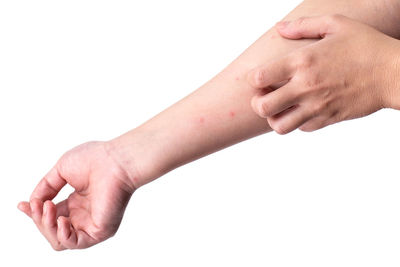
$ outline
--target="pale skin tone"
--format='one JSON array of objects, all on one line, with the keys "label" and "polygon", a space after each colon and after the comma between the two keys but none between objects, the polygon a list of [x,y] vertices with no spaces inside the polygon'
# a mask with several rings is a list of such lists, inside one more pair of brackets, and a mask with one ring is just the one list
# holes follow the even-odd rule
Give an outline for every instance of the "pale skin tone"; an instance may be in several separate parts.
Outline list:
[{"label": "pale skin tone", "polygon": [[[17,206],[31,218],[55,250],[85,248],[96,244],[112,236],[117,230],[130,197],[137,188],[182,165],[226,147],[258,135],[271,131],[266,119],[258,116],[252,109],[251,98],[261,90],[252,86],[248,81],[249,72],[257,67],[284,56],[297,49],[316,42],[313,40],[288,40],[279,36],[275,29],[271,29],[261,37],[233,62],[215,77],[191,94],[135,129],[107,142],[92,142],[81,145],[65,153],[52,169],[39,183],[32,194],[29,202],[22,202]],[[303,16],[313,16],[337,13],[343,14],[368,24],[391,36],[398,36],[400,32],[393,27],[400,22],[396,16],[395,8],[400,11],[397,1],[363,1],[363,8],[360,8],[360,1],[348,0],[339,1],[323,0],[310,0],[304,2],[287,16],[285,20],[293,20]],[[66,200],[56,205],[51,201],[67,182],[76,190]]]},{"label": "pale skin tone", "polygon": [[[322,39],[316,43],[297,50],[277,60],[270,62],[252,71],[249,75],[249,83],[260,91],[252,100],[253,109],[259,116],[267,119],[270,126],[278,133],[285,134],[299,128],[304,131],[313,131],[344,120],[353,119],[365,116],[384,108],[392,108],[399,109],[398,90],[399,92],[400,41],[384,34],[371,27],[340,15],[322,17],[304,18],[290,22],[281,22],[276,27],[281,36],[290,39],[300,39],[305,38]],[[277,90],[270,92],[269,87],[283,81],[290,81]]]}]

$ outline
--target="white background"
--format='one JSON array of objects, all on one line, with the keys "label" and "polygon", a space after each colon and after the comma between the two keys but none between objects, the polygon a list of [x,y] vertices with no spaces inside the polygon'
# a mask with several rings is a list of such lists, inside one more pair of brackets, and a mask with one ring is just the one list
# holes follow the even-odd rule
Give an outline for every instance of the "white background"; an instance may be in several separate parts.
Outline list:
[{"label": "white background", "polygon": [[141,188],[134,194],[117,236],[87,250],[54,252],[29,219],[16,208],[18,201],[28,199],[32,189],[63,152],[80,143],[91,140],[108,140],[138,125],[197,88],[222,69],[263,33],[298,4],[300,0],[192,1],[24,1],[0,1],[0,208],[0,266],[3,266],[167,266],[400,266],[400,201],[399,160],[400,112],[385,110],[363,119],[338,124],[311,134],[299,132],[284,136],[271,133],[237,145],[180,168]]}]

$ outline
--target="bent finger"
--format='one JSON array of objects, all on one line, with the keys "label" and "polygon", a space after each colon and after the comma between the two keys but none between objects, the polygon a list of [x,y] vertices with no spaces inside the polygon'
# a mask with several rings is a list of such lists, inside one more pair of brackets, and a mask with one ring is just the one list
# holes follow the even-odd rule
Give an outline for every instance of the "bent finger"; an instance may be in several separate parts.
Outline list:
[{"label": "bent finger", "polygon": [[58,240],[57,235],[57,224],[56,217],[57,213],[56,206],[52,201],[49,200],[44,203],[43,208],[42,226],[42,230],[45,236],[53,248],[54,249],[58,251],[64,249],[66,248],[62,246]]},{"label": "bent finger", "polygon": [[279,134],[283,135],[289,133],[293,131],[302,125],[307,121],[313,118],[313,115],[309,112],[302,106],[296,106],[283,112],[282,113],[272,117],[268,117],[268,121],[271,127]]},{"label": "bent finger", "polygon": [[70,218],[64,217],[65,216],[60,216],[57,221],[58,226],[57,235],[59,241],[61,245],[66,247],[70,249],[80,249],[87,248],[96,244],[102,240],[97,240],[91,236],[85,231],[82,229],[76,229],[72,224]]},{"label": "bent finger", "polygon": [[57,215],[56,213],[56,218],[60,217],[58,216],[63,216],[67,217],[69,216],[68,199],[66,199],[62,201],[58,203],[57,203],[56,207]]},{"label": "bent finger", "polygon": [[291,81],[284,86],[273,91],[265,95],[257,95],[253,97],[251,102],[253,109],[260,117],[265,118],[276,115],[297,104],[298,102],[298,96],[296,92],[296,87],[292,85]]},{"label": "bent finger", "polygon": [[333,123],[333,120],[330,118],[326,116],[318,116],[308,121],[299,127],[300,130],[306,132],[310,132],[318,130],[323,128]]},{"label": "bent finger", "polygon": [[77,248],[77,238],[75,230],[73,229],[70,221],[67,217],[61,216],[57,218],[57,238],[60,243],[61,244],[65,247],[69,249],[73,249]]},{"label": "bent finger", "polygon": [[344,17],[340,15],[332,15],[328,16],[308,17],[303,17],[293,21],[283,21],[276,24],[276,28],[279,34],[283,37],[290,39],[299,39],[306,38],[317,39],[324,38],[328,34],[332,33],[336,30],[338,25]]},{"label": "bent finger", "polygon": [[42,226],[41,220],[42,222],[43,208],[43,202],[39,199],[35,199],[37,198],[30,200],[30,205],[32,213],[32,218],[35,223],[39,229],[40,231]]},{"label": "bent finger", "polygon": [[291,79],[295,69],[292,66],[289,56],[282,57],[283,58],[269,62],[250,71],[248,75],[247,79],[249,83],[253,88],[260,89],[286,81]]},{"label": "bent finger", "polygon": [[31,199],[36,198],[42,200],[42,201],[51,200],[56,196],[61,189],[65,186],[66,182],[60,175],[56,167],[53,167],[38,184],[31,195]]}]

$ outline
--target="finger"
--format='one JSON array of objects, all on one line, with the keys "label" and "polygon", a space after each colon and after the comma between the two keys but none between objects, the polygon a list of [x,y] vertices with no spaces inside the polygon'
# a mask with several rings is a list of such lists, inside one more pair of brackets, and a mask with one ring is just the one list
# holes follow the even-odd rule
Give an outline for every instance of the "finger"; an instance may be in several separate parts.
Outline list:
[{"label": "finger", "polygon": [[68,200],[66,199],[57,204],[56,207],[57,212],[56,217],[57,219],[59,216],[63,216],[68,217],[69,215]]},{"label": "finger", "polygon": [[292,21],[285,21],[277,23],[276,28],[280,35],[286,38],[293,39],[309,38],[318,39],[323,38],[327,35],[336,31],[338,25],[344,17],[340,15],[333,15],[331,16],[307,17],[300,18],[296,20]]},{"label": "finger", "polygon": [[56,167],[53,167],[49,172],[39,183],[34,190],[31,196],[31,199],[36,198],[42,200],[42,201],[51,200],[54,198],[66,183],[66,182],[60,175]]},{"label": "finger", "polygon": [[62,216],[60,216],[57,221],[58,227],[57,233],[57,237],[61,245],[67,248],[72,249],[80,249],[89,247],[100,242],[100,240],[96,240],[83,230],[77,229],[74,228],[69,218]]},{"label": "finger", "polygon": [[65,249],[57,240],[57,232],[55,216],[56,212],[56,207],[51,201],[47,201],[44,203],[39,199],[32,199],[30,203],[31,208],[32,212],[32,218],[37,227],[44,237],[48,240],[52,247],[56,250],[60,250]]},{"label": "finger", "polygon": [[[57,209],[57,227],[57,239],[62,247],[71,249],[75,249],[86,248],[91,246],[101,241],[100,239],[94,238],[88,234],[87,228],[93,229],[92,234],[96,233],[98,230],[97,226],[92,224],[83,222],[84,216],[81,215],[83,213],[75,214],[71,221],[69,214],[68,202],[71,198],[71,195],[69,198],[61,202],[56,205]],[[71,223],[75,222],[76,224]]]},{"label": "finger", "polygon": [[43,209],[43,202],[39,199],[32,199],[30,203],[30,205],[32,212],[32,218],[35,223],[39,229],[40,230],[41,230],[42,222],[41,224],[42,219]]},{"label": "finger", "polygon": [[294,87],[290,82],[287,85],[273,91],[265,95],[257,95],[252,98],[251,104],[254,110],[260,117],[265,118],[276,115],[293,106],[297,104],[298,100],[298,96]]},{"label": "finger", "polygon": [[268,117],[268,121],[271,127],[279,134],[286,134],[291,132],[296,129],[302,125],[307,121],[313,118],[313,115],[304,108],[300,106],[296,106],[289,109],[277,115],[272,117]]},{"label": "finger", "polygon": [[331,119],[330,119],[325,116],[319,116],[317,117],[312,119],[308,121],[299,127],[300,130],[306,132],[310,132],[318,130],[327,126],[333,123]]},{"label": "finger", "polygon": [[285,81],[290,79],[295,70],[290,63],[289,55],[278,60],[273,61],[266,64],[258,67],[250,71],[248,75],[247,79],[250,85],[255,88],[260,89]]},{"label": "finger", "polygon": [[64,249],[65,249],[60,243],[57,238],[57,227],[56,214],[57,212],[56,207],[52,201],[49,200],[44,203],[43,207],[42,226],[42,232],[45,236],[53,248],[54,249],[58,251]]},{"label": "finger", "polygon": [[52,201],[49,200],[44,203],[43,208],[42,224],[47,230],[51,230],[55,229],[56,230],[57,223],[56,222],[56,207]]},{"label": "finger", "polygon": [[289,82],[289,80],[285,80],[278,83],[274,84],[273,84],[269,86],[272,90],[272,91],[277,89],[285,85]]},{"label": "finger", "polygon": [[57,237],[59,242],[65,247],[70,249],[74,249],[77,248],[77,236],[75,230],[72,226],[70,221],[67,217],[61,216],[57,219],[57,226],[58,224],[57,231]]},{"label": "finger", "polygon": [[18,203],[18,206],[17,206],[20,211],[24,212],[27,216],[31,217],[32,211],[31,213],[30,203],[25,201]]}]

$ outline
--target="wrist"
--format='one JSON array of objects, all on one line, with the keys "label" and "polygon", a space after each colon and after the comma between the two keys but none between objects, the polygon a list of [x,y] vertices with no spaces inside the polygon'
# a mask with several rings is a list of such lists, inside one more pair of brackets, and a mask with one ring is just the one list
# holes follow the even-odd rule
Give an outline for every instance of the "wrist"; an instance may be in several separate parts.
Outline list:
[{"label": "wrist", "polygon": [[400,52],[400,41],[395,40],[395,48],[393,52],[389,52],[389,65],[384,78],[385,78],[387,82],[387,86],[388,90],[387,89],[383,98],[384,100],[384,107],[393,109],[400,110]]},{"label": "wrist", "polygon": [[161,176],[165,173],[160,166],[161,166],[160,158],[155,151],[152,141],[151,135],[145,133],[139,129],[135,129],[112,140],[106,142],[106,147],[109,154],[115,161],[124,173],[125,173],[129,183],[136,189]]}]

